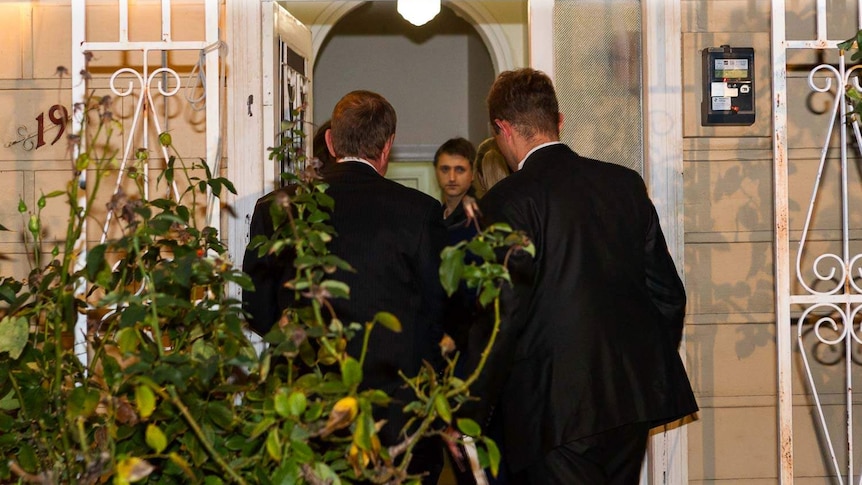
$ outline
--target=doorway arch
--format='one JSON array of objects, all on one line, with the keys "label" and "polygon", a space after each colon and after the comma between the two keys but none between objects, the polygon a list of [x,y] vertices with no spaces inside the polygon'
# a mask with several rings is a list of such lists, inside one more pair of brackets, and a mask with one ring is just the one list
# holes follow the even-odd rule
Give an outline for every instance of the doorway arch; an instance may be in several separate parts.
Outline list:
[{"label": "doorway arch", "polygon": [[[321,121],[327,119],[338,99],[346,93],[355,89],[366,89],[380,93],[390,101],[398,113],[398,132],[393,149],[387,177],[436,197],[440,196],[432,163],[435,151],[446,139],[463,136],[477,146],[490,135],[484,101],[496,73],[487,45],[475,26],[447,3],[431,25],[419,28],[407,24],[396,11],[394,2],[356,2],[342,5],[336,13],[332,7],[315,18],[315,22],[327,22],[326,37],[322,37],[323,29],[318,31],[314,72],[314,120]],[[302,11],[307,22],[313,17]]]},{"label": "doorway arch", "polygon": [[[499,24],[489,9],[484,5],[466,0],[448,0],[445,4],[472,25],[483,41],[490,55],[495,73],[520,67],[520,63],[516,62],[512,47],[503,28]],[[338,0],[330,2],[309,27],[312,32],[312,46],[315,62],[319,52],[333,27],[344,17],[352,11],[367,2],[363,0]]]}]

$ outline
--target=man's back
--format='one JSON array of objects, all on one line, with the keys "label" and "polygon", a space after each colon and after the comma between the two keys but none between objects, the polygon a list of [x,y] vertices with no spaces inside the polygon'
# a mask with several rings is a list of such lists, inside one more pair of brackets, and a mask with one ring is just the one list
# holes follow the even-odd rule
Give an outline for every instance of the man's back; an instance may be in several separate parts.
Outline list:
[{"label": "man's back", "polygon": [[[506,221],[532,238],[537,251],[535,260],[515,259],[512,269],[517,288],[508,300],[507,317],[496,352],[511,352],[511,364],[500,399],[504,427],[507,431],[505,449],[515,471],[537,459],[541,452],[579,438],[635,422],[661,424],[697,410],[677,351],[685,305],[685,293],[671,259],[640,175],[622,167],[579,157],[563,144],[544,147],[529,156],[523,168],[495,186],[480,203],[490,221]],[[540,444],[541,448],[526,449],[527,443]]]},{"label": "man's back", "polygon": [[[332,278],[346,282],[351,292],[349,300],[339,299],[332,302],[340,319],[346,323],[353,321],[363,323],[372,319],[375,313],[386,310],[401,319],[403,331],[398,335],[382,327],[375,328],[369,343],[368,356],[364,369],[366,377],[364,384],[373,387],[381,387],[390,392],[403,384],[397,374],[399,369],[409,376],[416,375],[422,360],[439,360],[439,341],[442,336],[441,319],[444,294],[439,281],[439,255],[445,245],[446,233],[439,216],[439,203],[431,197],[386,179],[374,172],[372,168],[359,162],[341,162],[324,172],[324,179],[330,186],[327,192],[336,201],[331,222],[337,234],[330,244],[330,250],[353,266],[355,272],[337,272]],[[361,346],[361,338],[347,344],[355,356]]]}]

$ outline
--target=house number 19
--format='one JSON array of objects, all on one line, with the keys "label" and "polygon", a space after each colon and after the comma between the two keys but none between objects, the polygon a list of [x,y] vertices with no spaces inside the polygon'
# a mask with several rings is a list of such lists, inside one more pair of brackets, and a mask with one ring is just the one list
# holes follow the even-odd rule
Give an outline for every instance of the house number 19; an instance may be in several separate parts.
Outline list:
[{"label": "house number 19", "polygon": [[31,133],[28,127],[23,125],[18,127],[17,131],[18,139],[4,144],[7,148],[20,143],[23,149],[27,151],[38,149],[46,144],[45,137],[46,132],[57,129],[57,132],[50,144],[53,145],[61,138],[65,131],[68,118],[68,111],[63,105],[55,104],[49,109],[47,114],[50,125],[46,127],[45,122],[45,113],[43,112],[36,117],[37,124],[36,133]]}]

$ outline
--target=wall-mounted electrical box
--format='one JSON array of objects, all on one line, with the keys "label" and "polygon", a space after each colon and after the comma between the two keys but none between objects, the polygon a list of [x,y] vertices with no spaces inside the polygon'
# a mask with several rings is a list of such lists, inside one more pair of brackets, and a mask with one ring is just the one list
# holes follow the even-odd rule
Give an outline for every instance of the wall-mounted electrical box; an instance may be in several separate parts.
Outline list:
[{"label": "wall-mounted electrical box", "polygon": [[724,125],[752,125],[755,120],[754,94],[755,90],[754,77],[754,49],[749,47],[740,48],[722,44],[721,48],[712,47],[702,50],[703,68],[702,126]]}]

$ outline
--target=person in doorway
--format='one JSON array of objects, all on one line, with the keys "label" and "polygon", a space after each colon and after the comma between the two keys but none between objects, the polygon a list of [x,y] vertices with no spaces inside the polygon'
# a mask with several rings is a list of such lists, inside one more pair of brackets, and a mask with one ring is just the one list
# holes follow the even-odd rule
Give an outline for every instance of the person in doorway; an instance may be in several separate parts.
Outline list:
[{"label": "person in doorway", "polygon": [[499,181],[511,174],[511,170],[500,152],[495,140],[491,137],[483,141],[479,146],[474,160],[473,169],[474,176],[473,187],[476,197],[481,198]]},{"label": "person in doorway", "polygon": [[[396,129],[396,113],[388,101],[379,94],[368,91],[354,91],[344,96],[336,105],[325,138],[329,151],[337,161],[323,171],[323,179],[329,186],[326,192],[335,201],[330,221],[337,235],[329,244],[330,251],[350,264],[355,271],[336,271],[332,278],[345,283],[350,287],[350,298],[330,300],[335,312],[344,323],[371,321],[377,312],[386,311],[397,316],[403,326],[400,333],[381,330],[370,333],[363,369],[363,387],[384,390],[393,400],[374,420],[386,420],[379,434],[383,446],[390,446],[402,441],[401,431],[408,419],[401,407],[415,396],[399,375],[416,376],[424,361],[441,366],[439,343],[443,335],[441,320],[445,297],[439,278],[440,254],[446,243],[446,231],[441,220],[439,203],[432,197],[385,178]],[[256,289],[242,293],[244,306],[251,315],[250,324],[257,333],[266,334],[293,300],[293,290],[283,287],[294,275],[293,262],[287,259],[258,258],[256,251],[246,251],[243,270],[251,276]],[[408,472],[425,474],[423,483],[436,484],[443,465],[443,456],[437,440],[423,440],[416,444]],[[274,230],[269,211],[272,195],[259,200],[251,222],[252,237],[258,234],[272,235]],[[363,345],[363,337],[348,341],[347,352],[357,358]]]},{"label": "person in doorway", "polygon": [[465,195],[472,195],[473,173],[472,161],[475,157],[476,151],[472,143],[464,138],[459,137],[447,140],[435,152],[433,163],[438,184],[442,192],[444,225],[450,230],[450,244],[466,239],[463,228],[469,228],[463,205]]},{"label": "person in doorway", "polygon": [[552,81],[543,73],[529,68],[500,73],[486,99],[496,141],[513,174],[501,180],[479,201],[486,223],[502,221],[526,233],[536,246],[535,258],[521,252],[509,258],[512,285],[503,285],[501,327],[482,374],[472,390],[481,399],[465,411],[486,424],[492,411],[501,424],[504,456],[511,484],[637,484],[650,429],[696,413],[697,407],[678,349],[681,341],[686,300],[684,288],[667,248],[654,205],[639,174],[622,166],[581,157],[559,141],[562,119]]},{"label": "person in doorway", "polygon": [[[438,184],[442,193],[442,217],[448,232],[448,245],[454,245],[462,241],[472,239],[477,233],[476,227],[468,217],[465,211],[465,198],[469,199],[469,195],[472,191],[473,175],[472,162],[476,152],[472,143],[464,138],[459,137],[446,140],[435,152],[433,163]],[[444,315],[444,329],[446,333],[441,346],[447,354],[452,354],[456,349],[461,352],[461,359],[466,358],[467,338],[469,327],[475,314],[475,296],[464,287],[450,297]]]}]

